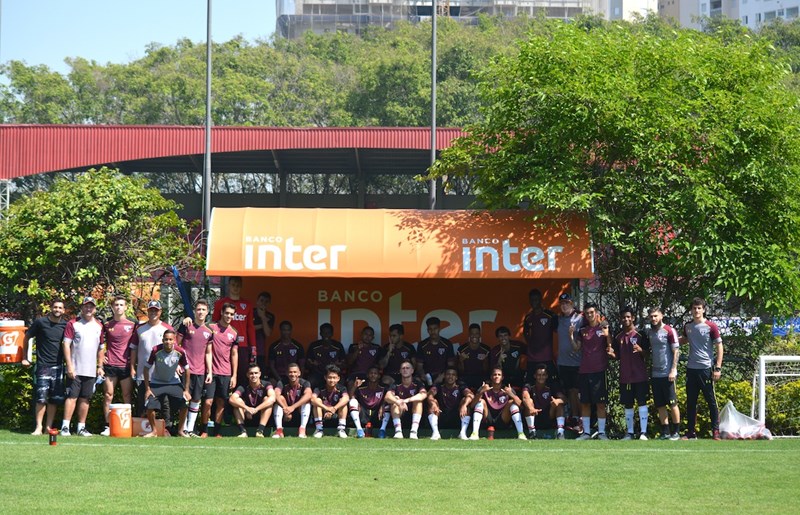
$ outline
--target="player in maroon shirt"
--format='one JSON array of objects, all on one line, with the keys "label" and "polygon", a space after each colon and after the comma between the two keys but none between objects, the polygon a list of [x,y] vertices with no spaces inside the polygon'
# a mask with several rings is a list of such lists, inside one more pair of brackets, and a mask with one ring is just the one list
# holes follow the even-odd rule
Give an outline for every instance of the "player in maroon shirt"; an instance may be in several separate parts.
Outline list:
[{"label": "player in maroon shirt", "polygon": [[582,441],[591,439],[590,426],[592,404],[596,404],[598,425],[598,439],[604,440],[608,439],[605,432],[607,396],[606,372],[612,339],[609,330],[608,323],[602,320],[596,304],[589,303],[584,306],[584,314],[587,324],[579,330],[579,338],[574,338],[574,326],[570,325],[569,334],[573,341],[573,349],[582,353],[578,379],[579,385],[579,394],[581,405],[583,434],[577,438]]},{"label": "player in maroon shirt", "polygon": [[627,428],[627,432],[623,440],[632,440],[634,436],[634,400],[639,407],[640,431],[639,440],[647,440],[648,409],[649,383],[645,355],[649,350],[648,339],[635,328],[635,316],[632,308],[627,307],[620,310],[620,317],[622,324],[622,331],[615,336],[612,346],[612,353],[608,355],[614,359],[618,359],[620,363],[619,379],[620,395],[620,402],[624,405]]},{"label": "player in maroon shirt", "polygon": [[360,340],[349,347],[346,360],[349,373],[348,380],[348,384],[352,385],[356,378],[365,379],[367,371],[369,368],[377,363],[381,349],[380,345],[374,343],[374,329],[368,326],[361,330]]},{"label": "player in maroon shirt", "polygon": [[367,380],[357,379],[350,388],[349,393],[350,398],[349,405],[350,415],[357,430],[357,437],[362,439],[365,435],[362,424],[370,424],[375,428],[383,417],[381,430],[385,437],[385,430],[389,420],[388,411],[384,417],[384,398],[386,388],[380,383],[380,369],[376,366],[372,366],[367,372]]},{"label": "player in maroon shirt", "polygon": [[491,351],[489,347],[482,342],[481,333],[481,328],[479,324],[470,324],[468,332],[468,342],[462,345],[458,349],[458,372],[461,379],[468,387],[476,389],[485,381],[488,376],[489,370],[489,358]]},{"label": "player in maroon shirt", "polygon": [[400,371],[399,369],[402,361],[410,361],[417,370],[416,351],[412,345],[404,340],[404,328],[402,324],[394,324],[389,327],[389,342],[382,347],[377,366],[382,369],[384,374],[382,382],[387,385],[401,381]]},{"label": "player in maroon shirt", "polygon": [[350,398],[345,387],[340,384],[341,370],[335,365],[329,365],[326,372],[324,387],[314,389],[311,400],[314,417],[315,429],[314,438],[321,438],[323,434],[323,428],[326,423],[338,416],[337,430],[339,438],[347,438],[346,421],[348,405]]},{"label": "player in maroon shirt", "polygon": [[296,340],[292,336],[293,324],[289,321],[284,320],[279,325],[280,335],[280,339],[276,341],[270,346],[268,359],[269,363],[271,378],[274,382],[281,381],[285,383],[288,382],[288,366],[292,363],[297,363],[302,369],[305,364],[305,354],[303,346]]},{"label": "player in maroon shirt", "polygon": [[239,351],[237,355],[237,383],[243,384],[247,381],[246,374],[248,363],[256,360],[257,354],[254,315],[254,303],[250,300],[241,297],[242,283],[242,278],[237,276],[228,277],[227,296],[219,299],[214,304],[213,317],[220,320],[223,307],[226,303],[234,305],[235,313],[231,324],[237,333]]},{"label": "player in maroon shirt", "polygon": [[238,386],[229,399],[229,403],[234,409],[234,415],[240,430],[240,437],[248,437],[245,425],[246,421],[258,420],[258,426],[255,437],[264,437],[266,425],[271,417],[276,398],[273,386],[267,381],[261,380],[261,368],[256,362],[249,365],[247,374],[248,380],[246,384]]},{"label": "player in maroon shirt", "polygon": [[526,370],[527,352],[524,343],[511,339],[510,329],[505,326],[501,326],[496,329],[495,333],[498,343],[493,347],[490,354],[490,370],[496,367],[502,368],[505,380],[515,387],[521,388],[524,383],[524,378]]},{"label": "player in maroon shirt", "polygon": [[325,385],[325,377],[328,365],[335,365],[341,369],[345,364],[346,355],[342,344],[333,338],[334,330],[334,326],[329,323],[323,323],[318,330],[321,338],[309,344],[306,354],[306,376],[314,388],[321,387]]},{"label": "player in maroon shirt", "polygon": [[[202,438],[215,431],[216,426],[221,425],[224,409],[231,391],[236,388],[237,382],[238,353],[237,334],[231,323],[235,313],[235,305],[226,302],[222,307],[219,321],[208,326],[212,333],[212,381],[206,385],[206,397],[204,401],[202,415],[202,424],[208,428],[200,433]],[[212,402],[215,406],[214,421],[209,420],[211,412]]]},{"label": "player in maroon shirt", "polygon": [[421,382],[413,378],[414,368],[410,361],[401,363],[401,381],[391,386],[386,393],[386,403],[389,405],[395,431],[394,438],[399,439],[403,438],[401,417],[411,412],[411,424],[410,439],[418,439],[418,429],[423,409],[423,403],[427,397],[427,391]]},{"label": "player in maroon shirt", "polygon": [[105,344],[101,351],[101,361],[105,375],[104,388],[104,415],[106,423],[106,427],[100,434],[105,437],[110,435],[108,420],[111,403],[118,383],[120,387],[123,403],[130,404],[132,390],[130,345],[136,335],[136,323],[126,318],[127,302],[123,296],[116,296],[112,303],[113,318],[103,324]]},{"label": "player in maroon shirt", "polygon": [[533,288],[529,293],[529,302],[531,309],[526,315],[524,321],[524,335],[527,347],[527,368],[526,381],[531,384],[535,383],[534,373],[539,364],[543,364],[547,366],[551,383],[557,380],[557,370],[554,357],[554,338],[557,333],[558,325],[557,315],[549,310],[545,309],[542,304],[543,297],[541,291]]},{"label": "player in maroon shirt", "polygon": [[[311,406],[310,402],[313,392],[310,383],[301,377],[301,370],[299,365],[295,363],[290,363],[287,369],[288,379],[286,383],[278,382],[275,388],[276,392],[276,405],[274,409],[274,417],[276,430],[271,438],[284,438],[283,430],[284,422],[298,423],[298,438],[306,438],[306,428],[310,416]],[[300,417],[296,416],[296,411],[300,411]]]},{"label": "player in maroon shirt", "polygon": [[548,374],[546,365],[539,365],[535,372],[535,384],[525,384],[522,395],[523,406],[530,439],[535,439],[537,429],[544,430],[557,426],[557,439],[564,439],[564,416],[563,412],[565,401],[562,393],[548,386]]},{"label": "player in maroon shirt", "polygon": [[439,427],[452,428],[460,427],[459,439],[468,440],[467,431],[470,419],[470,411],[469,406],[475,396],[472,392],[464,383],[458,381],[458,372],[453,368],[448,368],[445,372],[444,380],[441,385],[433,385],[428,392],[429,412],[428,419],[432,429],[431,440],[438,440],[442,437],[439,432]]},{"label": "player in maroon shirt", "polygon": [[194,430],[197,417],[200,411],[202,395],[206,385],[212,382],[212,333],[205,323],[209,309],[208,301],[204,299],[198,299],[195,304],[194,313],[194,320],[187,318],[188,324],[182,325],[178,332],[177,339],[177,344],[184,349],[189,366],[190,380],[190,400],[184,433],[190,436],[199,436]]},{"label": "player in maroon shirt", "polygon": [[520,411],[521,399],[510,385],[503,386],[503,374],[501,369],[495,367],[491,372],[489,384],[483,383],[476,393],[475,397],[473,415],[473,431],[469,439],[478,441],[481,424],[484,420],[488,426],[508,427],[512,421],[518,433],[518,439],[527,439],[523,431]]},{"label": "player in maroon shirt", "polygon": [[452,342],[449,340],[440,336],[441,320],[436,317],[431,317],[426,320],[426,325],[429,337],[418,343],[417,348],[417,372],[418,376],[423,378],[428,385],[435,383],[440,383],[443,379],[445,368],[456,366],[455,356]]}]

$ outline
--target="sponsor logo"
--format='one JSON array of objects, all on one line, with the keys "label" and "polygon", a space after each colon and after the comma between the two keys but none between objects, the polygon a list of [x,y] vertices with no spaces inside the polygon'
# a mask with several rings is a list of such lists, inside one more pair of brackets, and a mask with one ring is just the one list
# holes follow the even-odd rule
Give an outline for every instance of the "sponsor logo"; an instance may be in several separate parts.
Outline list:
[{"label": "sponsor logo", "polygon": [[535,246],[520,247],[512,246],[511,240],[506,239],[501,241],[497,238],[485,238],[471,239],[463,238],[462,243],[462,269],[466,272],[473,271],[473,262],[475,271],[479,272],[486,271],[488,262],[488,271],[499,272],[501,264],[504,270],[508,272],[520,272],[524,270],[532,272],[554,271],[558,269],[557,262],[557,255],[565,249],[561,246],[554,246],[543,248]]},{"label": "sponsor logo", "polygon": [[[279,236],[246,236],[244,243],[244,268],[250,270],[285,270],[295,271],[308,270],[317,271],[338,269],[340,257],[347,249],[347,245],[337,245],[325,246],[316,244],[307,246],[296,244],[293,236],[285,239]],[[266,239],[270,243],[263,243]]]}]

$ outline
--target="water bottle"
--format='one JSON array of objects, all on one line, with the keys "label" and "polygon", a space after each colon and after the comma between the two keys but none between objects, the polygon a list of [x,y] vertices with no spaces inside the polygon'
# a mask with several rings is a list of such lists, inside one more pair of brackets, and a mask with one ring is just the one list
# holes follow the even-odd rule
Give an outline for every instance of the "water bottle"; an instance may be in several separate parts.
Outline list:
[{"label": "water bottle", "polygon": [[368,422],[365,427],[365,435],[367,438],[371,438],[372,436],[372,426],[371,422]]},{"label": "water bottle", "polygon": [[56,446],[57,444],[57,437],[59,433],[59,430],[55,428],[51,428],[48,430],[49,438],[49,445],[52,446]]}]

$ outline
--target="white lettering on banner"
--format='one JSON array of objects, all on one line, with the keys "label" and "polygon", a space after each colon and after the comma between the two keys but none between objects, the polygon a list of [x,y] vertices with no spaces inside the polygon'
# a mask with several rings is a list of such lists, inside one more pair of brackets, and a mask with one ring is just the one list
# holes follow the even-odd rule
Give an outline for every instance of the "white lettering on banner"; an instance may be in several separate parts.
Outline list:
[{"label": "white lettering on banner", "polygon": [[[563,252],[564,248],[560,246],[552,246],[544,249],[534,246],[521,248],[512,246],[510,240],[503,240],[500,249],[496,248],[496,239],[492,240],[495,246],[486,245],[489,239],[462,239],[462,269],[466,272],[473,271],[473,254],[475,262],[474,270],[478,272],[485,271],[487,258],[489,263],[489,271],[500,272],[500,262],[502,261],[503,269],[508,272],[519,272],[523,270],[534,272],[553,271],[557,270],[557,254]],[[485,244],[478,246],[467,246],[481,241]],[[546,257],[546,263],[542,263]]]},{"label": "white lettering on banner", "polygon": [[318,302],[354,302],[358,301],[364,303],[369,302],[378,303],[383,300],[383,294],[378,290],[369,291],[365,290],[318,290],[317,298]]},{"label": "white lettering on banner", "polygon": [[269,235],[269,236],[260,235],[254,236],[248,235],[244,237],[246,243],[279,243],[283,242],[283,238],[280,236],[273,236]]},{"label": "white lettering on banner", "polygon": [[244,269],[251,269],[266,270],[268,255],[272,255],[271,270],[281,270],[285,267],[289,271],[311,270],[315,271],[330,270],[337,270],[339,266],[339,256],[347,250],[347,245],[334,245],[327,247],[320,245],[310,245],[306,247],[294,243],[294,238],[287,238],[282,247],[275,244],[261,244],[255,245],[245,242]]}]

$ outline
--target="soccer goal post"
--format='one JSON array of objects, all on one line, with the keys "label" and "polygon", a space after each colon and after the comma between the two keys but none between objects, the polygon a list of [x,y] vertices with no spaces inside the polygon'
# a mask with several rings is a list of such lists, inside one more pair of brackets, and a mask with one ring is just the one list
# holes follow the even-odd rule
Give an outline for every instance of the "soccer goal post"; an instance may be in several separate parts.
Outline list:
[{"label": "soccer goal post", "polygon": [[[757,391],[757,418],[762,424],[766,424],[768,415],[772,426],[776,426],[777,431],[773,431],[774,436],[800,436],[800,416],[798,416],[798,408],[790,398],[779,400],[789,394],[793,385],[800,388],[800,356],[785,356],[763,355],[759,357],[759,367],[756,373]],[[766,426],[772,431],[772,427]]]}]

